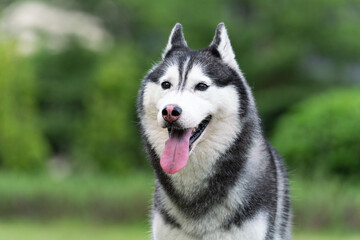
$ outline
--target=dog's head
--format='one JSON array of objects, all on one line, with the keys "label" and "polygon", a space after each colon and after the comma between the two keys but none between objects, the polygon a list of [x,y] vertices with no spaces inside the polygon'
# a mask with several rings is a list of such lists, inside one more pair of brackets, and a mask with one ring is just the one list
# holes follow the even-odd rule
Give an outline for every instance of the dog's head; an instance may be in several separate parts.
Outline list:
[{"label": "dog's head", "polygon": [[176,24],[172,31],[167,45],[162,56],[162,61],[152,68],[143,81],[139,102],[139,117],[144,130],[145,136],[160,158],[160,165],[165,172],[173,174],[185,167],[192,155],[202,155],[203,164],[211,164],[205,161],[214,161],[213,157],[225,152],[237,136],[241,127],[241,113],[245,104],[244,100],[248,90],[235,58],[224,23],[219,23],[213,40],[207,48],[200,50],[193,50],[188,47],[183,34],[181,24]]}]

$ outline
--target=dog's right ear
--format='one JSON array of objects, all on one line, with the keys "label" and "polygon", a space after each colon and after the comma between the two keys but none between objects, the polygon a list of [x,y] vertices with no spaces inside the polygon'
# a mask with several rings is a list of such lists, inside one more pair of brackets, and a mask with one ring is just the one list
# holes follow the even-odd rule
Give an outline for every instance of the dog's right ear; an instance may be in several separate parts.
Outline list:
[{"label": "dog's right ear", "polygon": [[220,57],[224,62],[230,66],[235,69],[239,68],[237,63],[235,59],[235,55],[231,45],[227,31],[225,27],[224,23],[219,23],[216,30],[214,38],[212,42],[209,47],[210,51],[212,51],[215,55]]},{"label": "dog's right ear", "polygon": [[173,49],[176,48],[187,47],[187,44],[183,34],[182,27],[183,26],[179,23],[176,23],[172,30],[169,38],[168,43],[162,55],[163,60],[164,59],[168,52]]}]

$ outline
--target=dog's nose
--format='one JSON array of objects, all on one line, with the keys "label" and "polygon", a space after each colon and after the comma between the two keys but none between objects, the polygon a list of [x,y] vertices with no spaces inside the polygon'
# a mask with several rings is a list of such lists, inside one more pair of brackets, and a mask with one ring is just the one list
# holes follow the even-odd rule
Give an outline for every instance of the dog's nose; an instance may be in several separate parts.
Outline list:
[{"label": "dog's nose", "polygon": [[164,120],[170,123],[174,122],[179,119],[182,112],[182,110],[179,106],[175,105],[168,105],[164,107],[162,111],[162,115]]}]

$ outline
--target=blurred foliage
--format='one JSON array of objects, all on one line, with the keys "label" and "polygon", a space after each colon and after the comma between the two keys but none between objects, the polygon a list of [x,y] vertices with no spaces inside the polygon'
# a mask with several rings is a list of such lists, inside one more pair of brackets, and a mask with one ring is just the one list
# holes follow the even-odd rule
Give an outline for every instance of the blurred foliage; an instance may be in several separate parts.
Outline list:
[{"label": "blurred foliage", "polygon": [[[263,0],[228,1],[213,0],[185,1],[101,0],[47,0],[43,3],[72,11],[80,11],[96,16],[113,38],[113,43],[98,52],[91,51],[71,36],[65,36],[70,44],[59,52],[44,48],[27,58],[26,63],[17,56],[13,64],[2,60],[0,67],[6,69],[0,73],[0,83],[7,87],[1,88],[1,106],[1,125],[0,162],[4,168],[24,168],[41,166],[50,158],[59,159],[77,170],[125,173],[135,169],[150,168],[144,158],[137,128],[135,101],[141,78],[154,62],[159,59],[172,27],[177,21],[183,24],[185,36],[190,47],[196,49],[206,47],[211,41],[218,22],[225,22],[240,66],[255,94],[267,135],[280,131],[287,131],[286,125],[273,129],[278,118],[304,99],[330,88],[359,83],[360,29],[360,5],[357,1],[347,0],[313,1],[307,0],[279,1],[275,3]],[[0,9],[4,8],[14,1],[2,1]],[[13,51],[3,46],[1,55]],[[296,167],[298,163],[291,159],[292,166]],[[281,154],[284,147],[279,145]],[[19,113],[16,109],[25,108]]]},{"label": "blurred foliage", "polygon": [[49,54],[46,50],[42,50],[33,56],[39,84],[39,92],[38,99],[44,132],[52,146],[53,153],[71,159],[71,163],[77,170],[86,171],[96,171],[101,170],[111,172],[120,172],[124,173],[131,169],[145,164],[140,145],[140,141],[136,126],[136,94],[141,77],[141,72],[139,60],[140,56],[129,44],[121,48],[121,44],[104,52],[96,53],[84,48],[74,40],[64,51]]},{"label": "blurred foliage", "polygon": [[[149,201],[153,193],[154,175],[144,172],[136,172],[131,175],[87,174],[76,174],[63,178],[58,178],[48,174],[41,173],[36,175],[8,172],[0,172],[0,222],[9,218],[20,217],[27,219],[47,220],[62,219],[74,219],[82,222],[95,221],[103,224],[136,222],[141,221],[146,221],[151,203]],[[357,231],[360,223],[360,194],[358,190],[360,186],[359,181],[344,181],[335,177],[326,179],[322,178],[310,179],[302,178],[297,175],[291,175],[292,211],[297,230],[325,230],[330,229],[334,231]]]},{"label": "blurred foliage", "polygon": [[[159,59],[159,54],[165,46],[170,30],[177,21],[183,24],[185,36],[190,47],[197,49],[206,47],[211,41],[217,24],[223,21],[227,26],[238,61],[257,97],[261,115],[267,132],[271,132],[277,118],[286,111],[295,103],[313,94],[335,85],[349,84],[360,81],[358,56],[360,55],[360,29],[356,26],[360,25],[360,2],[349,0],[313,1],[309,0],[277,1],[277,3],[262,0],[242,1],[229,0],[171,1],[160,0],[155,3],[143,0],[130,1],[126,0],[82,1],[67,0],[60,3],[68,7],[80,9],[98,16],[115,38],[134,42],[143,53],[147,66],[153,59]],[[271,96],[272,101],[268,101],[268,96]],[[59,0],[54,2],[60,4]]]},{"label": "blurred foliage", "polygon": [[49,52],[44,48],[31,57],[35,66],[38,91],[37,101],[40,111],[40,116],[42,123],[44,132],[51,145],[54,154],[64,153],[68,153],[72,146],[77,126],[83,119],[84,112],[87,105],[84,101],[90,88],[91,79],[96,65],[98,56],[94,53],[84,48],[76,41],[72,41],[72,43],[63,51],[56,53]]},{"label": "blurred foliage", "polygon": [[16,54],[15,47],[13,44],[1,44],[0,47],[0,136],[0,166],[7,169],[26,170],[35,170],[43,168],[48,156],[48,145],[42,133],[38,119],[38,113],[36,103],[36,84],[33,70],[27,61]]},{"label": "blurred foliage", "polygon": [[273,139],[274,144],[285,158],[291,167],[305,174],[313,174],[321,172],[327,174],[336,174],[345,177],[359,177],[360,160],[360,88],[344,89],[321,94],[306,100],[298,105],[289,113],[280,118],[277,125]]},{"label": "blurred foliage", "polygon": [[81,220],[96,220],[104,222],[124,222],[132,220],[140,220],[145,219],[150,205],[149,200],[153,191],[153,178],[149,173],[143,172],[139,172],[130,176],[125,175],[85,174],[76,174],[65,177],[60,177],[45,173],[31,174],[17,173],[9,171],[0,173],[0,194],[2,197],[0,200],[0,221],[9,218],[20,216],[23,218],[43,220],[48,219],[73,218]]},{"label": "blurred foliage", "polygon": [[[302,100],[302,99],[315,94],[319,91],[319,86],[307,84],[303,86],[294,86],[292,85],[285,87],[266,89],[254,92],[255,98],[258,103],[258,109],[261,119],[264,122],[263,127],[266,133],[270,136],[275,131],[274,127],[279,117],[287,112],[290,107],[296,104]],[[331,86],[323,86],[324,89]]]},{"label": "blurred foliage", "polygon": [[140,145],[139,134],[137,130],[136,115],[136,93],[139,86],[139,79],[141,78],[139,66],[139,56],[136,51],[129,46],[125,48],[119,46],[100,57],[99,64],[95,70],[88,90],[84,101],[86,104],[86,111],[83,122],[79,125],[76,137],[75,158],[84,168],[90,168],[89,163],[96,164],[95,168],[110,171],[114,171],[127,172],[129,169],[144,165],[144,159]]},{"label": "blurred foliage", "polygon": [[291,199],[295,229],[318,229],[339,230],[343,229],[347,232],[358,231],[360,224],[360,199],[359,182],[356,178],[354,181],[345,181],[341,178],[333,176],[325,178],[323,176],[308,178],[310,177],[299,177],[299,175],[291,174],[290,189],[291,187]]}]

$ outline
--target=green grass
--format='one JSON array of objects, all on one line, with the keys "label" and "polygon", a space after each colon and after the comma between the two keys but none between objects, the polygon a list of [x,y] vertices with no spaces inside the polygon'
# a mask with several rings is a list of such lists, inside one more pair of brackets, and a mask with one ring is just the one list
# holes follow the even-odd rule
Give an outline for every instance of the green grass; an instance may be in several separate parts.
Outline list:
[{"label": "green grass", "polygon": [[110,221],[124,221],[144,219],[146,217],[151,204],[151,198],[154,183],[152,175],[148,173],[139,173],[132,175],[121,176],[109,175],[73,175],[62,178],[43,173],[34,175],[15,173],[10,173],[0,172],[0,218],[16,218],[20,217],[31,218],[53,218],[72,217]]},{"label": "green grass", "polygon": [[153,189],[153,181],[152,174],[148,173],[140,173],[124,176],[87,174],[73,175],[61,177],[44,173],[34,174],[25,174],[13,172],[0,172],[0,193],[1,195],[29,197],[36,195],[43,195],[52,196],[55,198],[66,198],[76,202],[82,203],[91,197],[96,197],[100,196],[105,199],[114,198],[122,199],[122,201],[132,201],[134,197],[150,195]]},{"label": "green grass", "polygon": [[75,221],[60,221],[48,223],[17,221],[13,222],[0,222],[0,240],[76,240],[83,239],[90,240],[94,239],[99,240],[99,239],[106,240],[135,240],[150,239],[149,228],[145,223],[141,223],[117,225],[113,224],[109,225],[86,223]]},{"label": "green grass", "polygon": [[[122,224],[128,222],[146,221],[150,208],[154,181],[151,173],[136,173],[124,176],[88,175],[73,175],[63,178],[59,178],[48,174],[26,175],[18,173],[8,173],[0,172],[0,219],[4,224],[10,220],[19,221],[19,220],[58,221],[62,219],[72,219],[82,222],[95,222],[105,224]],[[360,225],[360,186],[359,182],[342,181],[332,178],[306,179],[293,176],[291,182],[292,207],[294,214],[294,231],[316,231],[328,229],[339,232],[350,231],[356,231]]]},{"label": "green grass", "polygon": [[[0,222],[0,240],[80,240],[78,239],[95,240],[101,239],[104,240],[150,240],[149,226],[144,222],[139,222],[131,224],[97,224],[86,222],[73,221],[59,221],[47,223],[39,222],[14,221]],[[295,232],[293,239],[298,240],[356,240],[360,239],[360,232],[347,233],[343,232]]]},{"label": "green grass", "polygon": [[306,231],[308,232],[295,232],[293,235],[293,240],[356,240],[360,239],[360,233],[356,233],[338,232],[312,232]]},{"label": "green grass", "polygon": [[295,228],[304,229],[325,229],[352,230],[358,230],[360,225],[360,183],[353,181],[351,182],[338,179],[333,177],[329,178],[321,178],[307,179],[296,177],[291,178],[291,186],[292,208],[294,212],[294,216]]}]

